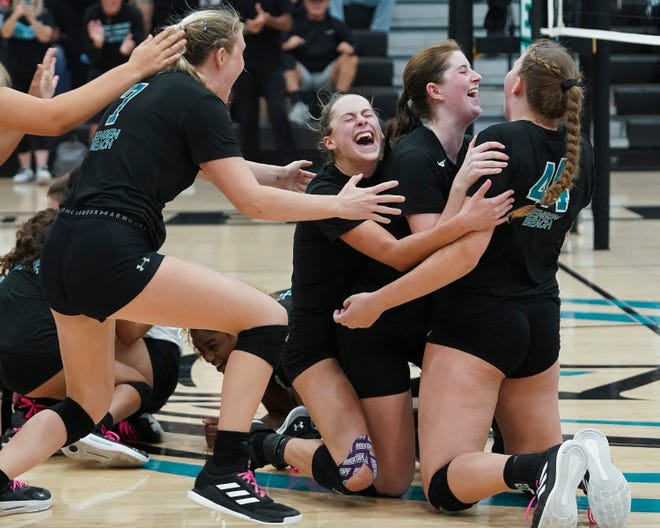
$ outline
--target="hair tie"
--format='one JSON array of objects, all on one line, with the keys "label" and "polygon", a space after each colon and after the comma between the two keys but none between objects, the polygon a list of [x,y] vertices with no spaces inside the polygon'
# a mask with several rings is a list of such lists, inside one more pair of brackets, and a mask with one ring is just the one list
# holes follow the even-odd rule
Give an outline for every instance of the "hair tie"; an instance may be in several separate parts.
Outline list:
[{"label": "hair tie", "polygon": [[569,78],[567,79],[561,83],[561,87],[562,91],[566,92],[567,91],[573,87],[578,85],[578,81],[573,78]]}]

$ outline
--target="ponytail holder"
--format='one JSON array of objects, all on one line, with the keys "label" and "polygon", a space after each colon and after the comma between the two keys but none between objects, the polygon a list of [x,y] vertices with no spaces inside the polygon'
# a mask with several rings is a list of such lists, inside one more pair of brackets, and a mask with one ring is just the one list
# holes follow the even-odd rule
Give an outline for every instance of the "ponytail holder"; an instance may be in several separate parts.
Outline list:
[{"label": "ponytail holder", "polygon": [[569,78],[567,79],[561,83],[561,87],[562,91],[566,92],[567,91],[573,87],[578,85],[578,81],[573,78]]}]

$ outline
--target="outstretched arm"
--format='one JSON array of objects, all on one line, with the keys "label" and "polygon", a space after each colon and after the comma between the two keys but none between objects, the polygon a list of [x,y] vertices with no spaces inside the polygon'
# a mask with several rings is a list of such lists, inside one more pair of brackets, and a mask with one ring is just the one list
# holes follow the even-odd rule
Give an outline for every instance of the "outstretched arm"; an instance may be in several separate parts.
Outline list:
[{"label": "outstretched arm", "polygon": [[[50,99],[53,95],[59,79],[54,73],[56,48],[49,48],[45,54],[41,64],[37,64],[37,69],[31,83],[28,94],[38,98]],[[12,153],[25,134],[19,131],[4,128],[0,130],[0,164],[4,163]]]},{"label": "outstretched arm", "polygon": [[428,294],[456,280],[470,272],[475,267],[488,244],[492,233],[492,230],[473,232],[466,235],[455,242],[438,250],[413,269],[398,279],[373,292],[353,295],[346,299],[342,309],[334,311],[334,321],[350,328],[364,328],[372,325],[384,311]]},{"label": "outstretched arm", "polygon": [[0,88],[0,126],[37,135],[61,135],[89,118],[106,106],[134,83],[161,70],[176,61],[185,43],[183,31],[169,28],[155,37],[150,37],[134,50],[128,62],[109,71],[92,81],[76,89],[47,100],[38,99],[8,88]]},{"label": "outstretched arm", "polygon": [[247,161],[248,166],[258,182],[262,185],[268,185],[279,188],[304,193],[308,185],[314,177],[314,173],[308,171],[304,169],[311,166],[312,162],[305,160],[298,160],[283,166],[271,165]]},{"label": "outstretched arm", "polygon": [[395,187],[399,182],[394,181],[381,183],[372,187],[362,188],[356,186],[362,176],[353,176],[337,196],[308,195],[260,184],[242,157],[228,157],[199,164],[201,169],[209,180],[219,189],[240,212],[249,218],[278,221],[293,221],[316,220],[327,218],[366,219],[387,223],[389,219],[382,215],[400,214],[400,210],[383,204],[403,202],[404,198],[398,195],[378,194]]}]

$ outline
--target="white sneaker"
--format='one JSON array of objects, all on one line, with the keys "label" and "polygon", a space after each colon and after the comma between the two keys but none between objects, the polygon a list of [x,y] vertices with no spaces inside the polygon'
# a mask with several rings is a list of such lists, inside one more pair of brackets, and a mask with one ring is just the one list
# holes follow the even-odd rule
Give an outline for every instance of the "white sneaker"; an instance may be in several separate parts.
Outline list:
[{"label": "white sneaker", "polygon": [[560,445],[549,449],[546,453],[546,460],[537,479],[537,487],[535,494],[537,503],[531,524],[531,528],[573,528],[577,527],[578,514],[576,496],[576,491],[584,476],[587,466],[587,454],[584,448],[578,441],[568,440]]},{"label": "white sneaker", "polygon": [[41,185],[49,185],[52,181],[52,175],[46,166],[42,166],[37,168],[36,173],[36,182]]},{"label": "white sneaker", "polygon": [[140,467],[145,465],[149,460],[148,455],[140,450],[127,446],[119,442],[100,435],[97,433],[90,433],[85,437],[61,449],[64,455],[80,461],[96,461],[110,467]]},{"label": "white sneaker", "polygon": [[29,167],[21,167],[16,174],[12,177],[12,181],[16,183],[29,183],[35,181],[35,175],[33,170]]},{"label": "white sneaker", "polygon": [[301,101],[297,101],[292,107],[288,115],[289,121],[299,124],[303,125],[307,123],[311,116],[308,107]]},{"label": "white sneaker", "polygon": [[588,455],[586,490],[589,506],[589,512],[600,528],[620,528],[625,526],[626,520],[631,510],[631,491],[628,483],[621,471],[615,467],[612,462],[609,444],[606,436],[596,429],[586,428],[575,433],[574,439],[584,447]]}]

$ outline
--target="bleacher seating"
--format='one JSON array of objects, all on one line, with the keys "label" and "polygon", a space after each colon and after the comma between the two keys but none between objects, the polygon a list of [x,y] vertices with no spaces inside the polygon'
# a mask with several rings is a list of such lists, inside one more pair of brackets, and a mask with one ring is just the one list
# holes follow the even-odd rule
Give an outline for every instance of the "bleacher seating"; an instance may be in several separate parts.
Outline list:
[{"label": "bleacher seating", "polygon": [[[388,55],[388,37],[387,33],[365,29],[364,24],[360,28],[352,28],[357,44],[359,59],[355,80],[351,91],[362,95],[371,101],[384,123],[395,115],[399,90],[391,85],[394,77],[394,62]],[[318,133],[311,126],[292,123],[297,154],[301,158],[309,159],[317,164],[321,161],[317,146],[319,140]],[[271,135],[269,124],[264,121],[261,126],[261,142],[264,161],[274,161],[275,155],[275,147]],[[303,94],[303,101],[309,105],[312,115],[318,116],[319,110],[319,103],[317,94],[310,92]]]},{"label": "bleacher seating", "polygon": [[[610,78],[615,110],[613,121],[618,121],[625,132],[625,142],[620,145],[613,145],[611,149],[612,168],[617,169],[656,169],[660,160],[658,149],[660,144],[660,47],[647,45],[612,42],[611,47]],[[612,30],[657,35],[657,29],[653,22],[645,16],[646,0],[624,0],[612,14]]]}]

